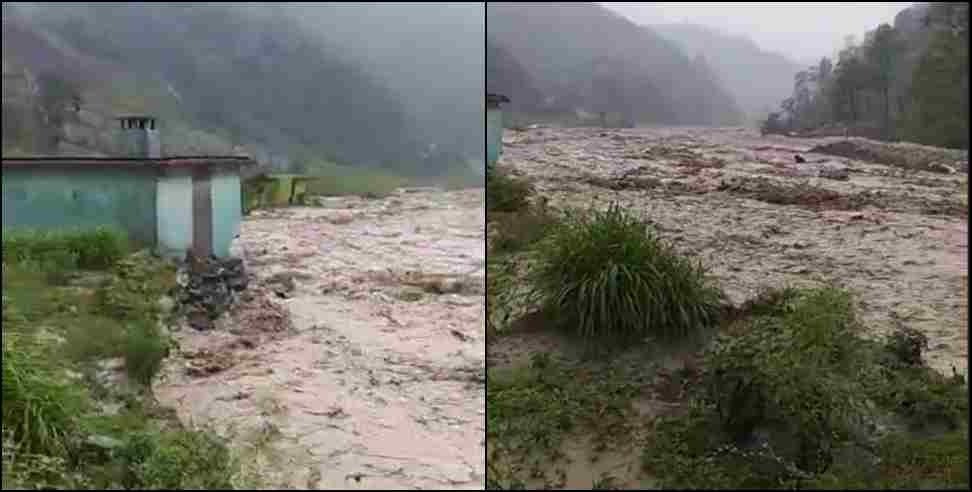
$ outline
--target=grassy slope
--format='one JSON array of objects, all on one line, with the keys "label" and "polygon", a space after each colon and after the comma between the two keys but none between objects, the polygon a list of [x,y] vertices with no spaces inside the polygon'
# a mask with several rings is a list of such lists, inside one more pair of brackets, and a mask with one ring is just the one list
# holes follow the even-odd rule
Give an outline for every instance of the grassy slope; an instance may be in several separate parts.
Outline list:
[{"label": "grassy slope", "polygon": [[[158,324],[165,317],[158,300],[175,287],[175,271],[170,265],[143,254],[132,255],[111,245],[112,238],[103,233],[101,240],[89,233],[36,235],[4,231],[3,260],[3,488],[107,488],[221,488],[244,487],[235,459],[223,443],[209,433],[185,428],[167,411],[154,405],[149,386],[171,344]],[[121,377],[105,370],[107,361],[119,361],[125,372]],[[99,270],[79,270],[77,258],[85,257]]]}]

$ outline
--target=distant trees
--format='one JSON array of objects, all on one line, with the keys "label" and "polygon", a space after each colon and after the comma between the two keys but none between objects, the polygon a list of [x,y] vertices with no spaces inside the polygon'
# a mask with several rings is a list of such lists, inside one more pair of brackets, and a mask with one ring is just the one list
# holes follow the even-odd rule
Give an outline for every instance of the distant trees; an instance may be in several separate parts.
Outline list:
[{"label": "distant trees", "polygon": [[[903,139],[940,146],[968,148],[969,92],[968,41],[968,3],[934,3],[927,7],[924,25],[933,40],[926,48],[888,24],[880,25],[859,44],[849,37],[835,64],[825,57],[819,63],[795,74],[793,95],[780,103],[781,111],[773,114],[763,125],[763,132],[775,133],[810,130],[824,126],[835,125],[873,129],[875,134],[887,140]],[[914,68],[903,61],[910,58],[919,60]]]}]

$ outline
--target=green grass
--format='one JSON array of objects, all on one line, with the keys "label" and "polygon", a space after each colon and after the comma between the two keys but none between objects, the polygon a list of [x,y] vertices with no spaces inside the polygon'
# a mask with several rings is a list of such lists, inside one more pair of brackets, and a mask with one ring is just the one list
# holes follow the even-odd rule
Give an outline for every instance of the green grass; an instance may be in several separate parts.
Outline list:
[{"label": "green grass", "polygon": [[[231,488],[239,466],[223,443],[209,432],[181,428],[177,422],[158,420],[159,411],[145,393],[160,368],[171,341],[157,327],[162,314],[157,300],[175,286],[174,267],[145,253],[115,258],[104,272],[86,272],[65,265],[68,285],[53,280],[41,266],[50,256],[37,251],[59,251],[19,242],[8,243],[5,235],[3,274],[3,383],[2,387],[3,487],[106,488]],[[123,388],[106,392],[89,377],[95,370],[94,362],[121,356],[134,393]],[[120,396],[126,407],[117,415],[100,414],[98,399]],[[93,436],[115,440],[119,445],[110,449],[93,448],[86,441]],[[12,244],[15,250],[32,253],[11,255],[6,248]],[[104,281],[90,282],[92,276],[101,276]]]},{"label": "green grass", "polygon": [[342,166],[331,163],[318,163],[308,166],[307,175],[316,178],[307,184],[307,194],[317,196],[347,196],[352,195],[375,199],[389,196],[398,188],[414,185],[414,179],[396,175],[392,173],[378,169]]},{"label": "green grass", "polygon": [[509,484],[517,482],[525,476],[534,475],[550,462],[563,458],[561,448],[566,440],[579,435],[593,434],[597,441],[606,446],[629,435],[632,409],[629,402],[638,394],[638,386],[618,369],[609,367],[595,371],[569,365],[544,355],[536,355],[527,367],[490,370],[487,382],[487,437],[490,468],[487,473],[487,481],[494,484],[496,488],[510,488]]},{"label": "green grass", "polygon": [[881,440],[877,450],[881,463],[871,477],[863,477],[854,467],[838,466],[808,483],[805,488],[831,490],[867,489],[874,490],[900,489],[923,490],[941,490],[946,489],[969,490],[969,444],[967,431],[963,429],[938,436],[923,438],[900,433],[891,435]]},{"label": "green grass", "polygon": [[645,224],[616,205],[605,210],[571,214],[547,231],[548,235],[535,248],[528,278],[540,297],[542,307],[557,317],[559,327],[592,344],[615,344],[637,342],[650,337],[660,340],[681,341],[699,333],[716,322],[719,310],[720,292],[707,279],[701,264],[680,255],[648,229]]},{"label": "green grass", "polygon": [[523,211],[529,207],[529,198],[533,191],[532,187],[527,182],[510,176],[501,169],[497,169],[488,175],[486,186],[486,199],[487,213],[501,212],[513,213]]},{"label": "green grass", "polygon": [[[777,297],[776,308],[764,304],[731,333],[724,334],[708,349],[704,357],[705,373],[690,402],[689,415],[660,420],[644,453],[645,469],[661,478],[662,486],[685,488],[895,488],[919,485],[949,488],[968,487],[968,474],[958,473],[958,466],[968,463],[968,446],[961,451],[957,439],[964,438],[968,411],[967,388],[962,380],[947,378],[926,367],[914,364],[914,352],[900,350],[899,334],[882,344],[862,338],[850,295],[836,288],[791,291]],[[880,460],[877,468],[848,459],[847,450],[866,458],[871,451]],[[764,436],[771,452],[750,448],[758,431]],[[883,423],[889,430],[874,447],[875,427]]]},{"label": "green grass", "polygon": [[923,364],[922,354],[929,342],[922,334],[902,326],[883,342],[865,338],[850,293],[833,287],[768,289],[738,309],[721,310],[719,290],[707,280],[702,266],[678,254],[635,217],[618,207],[558,216],[532,204],[530,187],[499,172],[489,180],[488,211],[487,343],[509,334],[516,318],[538,307],[564,331],[587,341],[621,345],[647,338],[677,340],[717,324],[722,330],[701,355],[701,372],[674,414],[644,422],[630,414],[630,404],[642,386],[637,373],[596,371],[592,360],[572,366],[538,353],[529,368],[490,368],[487,383],[487,489],[525,489],[527,481],[543,478],[558,459],[564,442],[581,434],[593,434],[612,444],[641,444],[632,429],[646,429],[648,437],[643,450],[644,471],[662,488],[858,489],[863,488],[968,488],[968,398],[965,378],[943,376]]},{"label": "green grass", "polygon": [[59,270],[81,269],[100,270],[109,268],[131,250],[125,233],[115,229],[104,227],[89,229],[61,230],[44,231],[27,229],[3,229],[2,240],[3,262],[7,264],[34,263],[45,266],[49,265]]},{"label": "green grass", "polygon": [[7,319],[11,314],[5,309],[4,332],[2,339],[2,373],[3,377],[2,400],[3,430],[9,432],[9,437],[24,452],[41,454],[60,455],[66,451],[66,441],[77,429],[77,417],[85,408],[87,402],[83,391],[76,383],[69,380],[55,360],[56,354],[52,346],[32,336],[9,330]]}]

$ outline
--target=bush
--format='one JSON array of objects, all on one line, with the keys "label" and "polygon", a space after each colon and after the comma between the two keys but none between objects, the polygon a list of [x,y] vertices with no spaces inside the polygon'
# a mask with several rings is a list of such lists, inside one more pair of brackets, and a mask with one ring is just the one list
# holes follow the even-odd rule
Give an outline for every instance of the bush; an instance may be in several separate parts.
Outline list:
[{"label": "bush", "polygon": [[852,466],[839,465],[804,485],[806,489],[838,490],[859,489],[882,490],[896,489],[905,490],[969,490],[969,451],[968,436],[965,431],[956,431],[942,436],[917,438],[907,434],[892,434],[882,439],[876,449],[880,462],[872,477],[862,477],[860,471]]},{"label": "bush", "polygon": [[150,387],[152,380],[162,367],[162,362],[168,354],[169,342],[152,321],[134,322],[128,326],[124,352],[125,367],[129,377],[132,381],[146,387]]},{"label": "bush", "polygon": [[531,207],[518,213],[498,212],[493,214],[490,220],[491,233],[489,239],[489,253],[501,253],[522,250],[532,245],[544,237],[549,229],[556,223],[557,219],[545,210]]},{"label": "bush", "polygon": [[670,340],[683,339],[715,323],[719,314],[720,291],[708,283],[701,265],[681,256],[654,236],[642,222],[629,215],[616,204],[607,210],[578,215],[568,214],[565,221],[551,228],[548,237],[538,243],[528,276],[545,309],[553,315],[560,327],[590,342],[630,342],[652,337]]},{"label": "bush", "polygon": [[177,285],[175,268],[166,262],[147,254],[135,254],[117,262],[112,270],[114,274],[110,282],[99,290],[96,295],[101,311],[105,314],[120,320],[141,320],[145,319],[155,321],[160,314],[159,299],[173,291]]},{"label": "bush", "polygon": [[920,331],[910,327],[904,326],[899,326],[888,339],[887,348],[889,352],[894,355],[898,362],[907,366],[920,366],[923,361],[922,356],[924,351],[928,349],[929,343],[927,336]]},{"label": "bush", "polygon": [[486,198],[487,212],[515,212],[523,210],[529,207],[529,197],[533,191],[532,187],[526,182],[511,177],[497,169],[487,180]]},{"label": "bush", "polygon": [[[830,488],[967,487],[967,389],[962,377],[947,378],[926,366],[910,364],[916,354],[910,349],[901,351],[898,342],[910,338],[907,331],[883,343],[863,338],[848,293],[832,288],[768,292],[743,310],[750,316],[734,325],[743,329],[721,335],[706,352],[704,378],[691,399],[689,415],[660,419],[645,454],[645,465],[666,488]],[[904,429],[897,414],[910,428]]]},{"label": "bush", "polygon": [[92,229],[41,231],[25,229],[3,230],[2,247],[3,263],[8,264],[33,263],[39,265],[50,265],[59,270],[80,269],[102,270],[110,268],[130,250],[127,237],[124,232],[109,227],[99,227]]},{"label": "bush", "polygon": [[165,433],[150,431],[137,432],[129,436],[125,447],[120,450],[120,457],[125,466],[126,472],[122,482],[127,489],[150,489],[173,490],[187,489],[206,490],[233,489],[233,478],[237,469],[236,464],[225,444],[216,436],[208,432],[183,430]]},{"label": "bush", "polygon": [[705,389],[705,400],[714,405],[725,431],[735,444],[742,445],[751,439],[757,429],[768,430],[784,438],[774,444],[777,452],[796,463],[803,470],[814,472],[829,465],[829,453],[838,440],[850,432],[861,397],[853,381],[857,377],[861,351],[856,334],[858,327],[848,294],[835,289],[808,290],[789,301],[788,308],[778,310],[779,315],[754,318],[748,331],[738,336],[722,337],[708,350]]}]

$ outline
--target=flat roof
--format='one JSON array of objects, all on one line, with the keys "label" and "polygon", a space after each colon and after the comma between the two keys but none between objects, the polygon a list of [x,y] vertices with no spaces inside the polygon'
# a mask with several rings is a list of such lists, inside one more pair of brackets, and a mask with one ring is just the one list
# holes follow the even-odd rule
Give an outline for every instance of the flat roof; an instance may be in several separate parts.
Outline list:
[{"label": "flat roof", "polygon": [[257,164],[252,158],[247,156],[178,156],[162,158],[129,158],[107,157],[38,156],[40,157],[2,158],[2,167],[76,166],[80,167],[91,166],[116,166],[146,168],[169,168],[202,167],[228,165],[239,166],[247,166]]},{"label": "flat roof", "polygon": [[487,103],[495,104],[504,103],[509,103],[510,99],[504,95],[488,93],[486,95],[486,99]]}]

